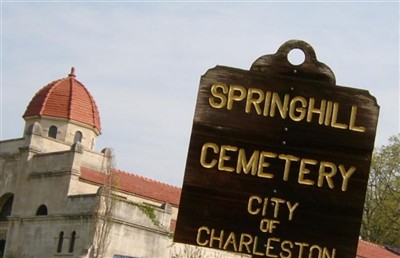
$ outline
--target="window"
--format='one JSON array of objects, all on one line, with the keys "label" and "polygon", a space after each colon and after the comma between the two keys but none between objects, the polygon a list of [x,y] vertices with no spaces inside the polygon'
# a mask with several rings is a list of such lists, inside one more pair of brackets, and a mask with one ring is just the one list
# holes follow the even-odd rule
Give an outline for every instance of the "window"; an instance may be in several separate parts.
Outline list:
[{"label": "window", "polygon": [[9,220],[6,218],[11,215],[12,208],[13,202],[13,198],[14,198],[13,194],[8,195],[10,196],[5,196],[5,198],[2,198],[0,199],[0,204],[1,206],[2,201],[1,199],[3,199],[7,198],[4,203],[0,210],[0,221],[5,221]]},{"label": "window", "polygon": [[71,234],[70,243],[69,249],[69,253],[73,253],[74,251],[75,242],[76,238],[76,233],[74,230]]},{"label": "window", "polygon": [[5,248],[6,240],[2,239],[0,239],[0,257],[3,257]]},{"label": "window", "polygon": [[48,214],[48,211],[46,205],[43,204],[39,206],[36,212],[36,216],[44,216]]},{"label": "window", "polygon": [[52,138],[56,139],[57,137],[58,128],[57,127],[53,125],[53,126],[50,127],[48,132],[48,136]]},{"label": "window", "polygon": [[57,253],[61,253],[62,251],[63,243],[64,233],[62,230],[59,234],[58,244],[57,249]]},{"label": "window", "polygon": [[83,135],[82,134],[80,131],[77,131],[75,134],[74,139],[74,143],[81,142],[82,142]]}]

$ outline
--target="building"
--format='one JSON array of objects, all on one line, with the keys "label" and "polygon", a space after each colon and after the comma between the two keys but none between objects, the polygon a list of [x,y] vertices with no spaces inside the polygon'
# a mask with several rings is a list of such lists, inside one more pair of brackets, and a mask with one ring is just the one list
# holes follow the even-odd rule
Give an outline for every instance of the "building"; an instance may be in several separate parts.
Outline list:
[{"label": "building", "polygon": [[203,257],[249,257],[243,255],[200,249],[172,243],[172,236],[175,226],[181,190],[176,187],[115,169],[113,165],[113,150],[107,147],[100,152],[95,151],[96,140],[101,133],[100,115],[94,99],[84,85],[77,80],[73,68],[67,77],[52,82],[40,89],[28,105],[23,117],[26,122],[22,138],[0,141],[0,258],[93,257],[140,257],[145,258],[188,257],[189,251]]},{"label": "building", "polygon": [[[100,115],[91,93],[76,79],[73,68],[68,77],[53,81],[38,91],[29,104],[23,116],[25,123],[23,138],[0,141],[0,164],[0,257],[94,257],[104,249],[105,257],[118,257],[118,255],[128,255],[134,257],[167,257],[179,202],[180,189],[176,187],[131,174],[111,168],[113,153],[108,147],[97,153],[94,149],[97,137],[101,134]],[[107,199],[113,200],[109,204],[112,208],[106,207]],[[117,191],[106,191],[117,187]],[[112,228],[106,226],[112,223]]]},{"label": "building", "polygon": [[400,253],[394,249],[389,248],[385,248],[384,246],[377,245],[363,240],[359,240],[357,251],[357,257],[355,258],[398,258],[400,257]]}]

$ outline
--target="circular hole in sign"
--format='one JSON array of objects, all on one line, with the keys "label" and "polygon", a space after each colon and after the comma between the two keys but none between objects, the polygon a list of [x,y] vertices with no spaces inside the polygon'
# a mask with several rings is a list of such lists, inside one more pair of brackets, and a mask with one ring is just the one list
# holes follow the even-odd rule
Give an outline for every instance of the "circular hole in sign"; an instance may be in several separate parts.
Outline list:
[{"label": "circular hole in sign", "polygon": [[295,65],[301,65],[305,60],[305,53],[300,49],[292,49],[288,54],[287,58],[290,64]]}]

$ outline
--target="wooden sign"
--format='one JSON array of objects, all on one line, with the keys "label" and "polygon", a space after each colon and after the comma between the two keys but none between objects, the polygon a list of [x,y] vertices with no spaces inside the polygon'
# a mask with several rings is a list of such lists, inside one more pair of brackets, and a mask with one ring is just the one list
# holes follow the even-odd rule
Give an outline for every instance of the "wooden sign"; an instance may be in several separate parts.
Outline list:
[{"label": "wooden sign", "polygon": [[[302,41],[292,40],[282,45],[276,54],[263,56],[256,60],[249,71],[221,66],[208,70],[201,79],[193,125],[174,241],[199,246],[247,254],[257,257],[355,258],[359,233],[379,110],[376,100],[367,91],[335,85],[335,77],[329,67],[317,61],[315,53],[311,46]],[[299,49],[305,53],[305,61],[299,65],[292,65],[287,58],[289,51]]]}]

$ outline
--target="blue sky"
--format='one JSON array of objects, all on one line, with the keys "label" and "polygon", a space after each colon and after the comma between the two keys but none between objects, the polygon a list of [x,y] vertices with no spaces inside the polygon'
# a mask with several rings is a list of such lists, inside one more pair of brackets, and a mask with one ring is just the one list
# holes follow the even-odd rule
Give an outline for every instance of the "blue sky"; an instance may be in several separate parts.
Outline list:
[{"label": "blue sky", "polygon": [[291,39],[301,39],[311,44],[316,52],[318,60],[328,65],[335,74],[338,85],[366,89],[376,97],[381,108],[376,143],[377,147],[386,143],[389,137],[399,133],[399,5],[398,1],[386,2],[190,2],[94,2],[84,1],[32,2],[2,1],[1,106],[1,140],[22,137],[24,123],[22,116],[30,100],[39,89],[51,81],[67,76],[72,66],[76,69],[77,79],[83,83],[94,97],[100,111],[103,133],[98,140],[96,150],[111,147],[115,150],[117,168],[181,187],[200,77],[210,68],[220,65],[246,69],[260,56],[275,53],[281,44]]}]

